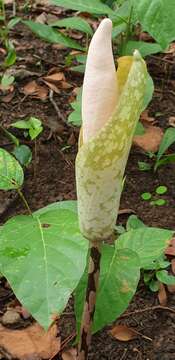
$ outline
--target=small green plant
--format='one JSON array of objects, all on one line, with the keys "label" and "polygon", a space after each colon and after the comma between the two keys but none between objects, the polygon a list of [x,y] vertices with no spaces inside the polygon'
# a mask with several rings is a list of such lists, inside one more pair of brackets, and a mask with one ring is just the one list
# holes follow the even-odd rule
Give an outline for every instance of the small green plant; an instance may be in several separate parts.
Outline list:
[{"label": "small green plant", "polygon": [[5,74],[1,77],[0,82],[0,88],[2,92],[3,92],[7,91],[14,82],[15,79],[14,76],[8,75],[9,74]]},{"label": "small green plant", "polygon": [[16,17],[15,17],[9,21],[7,21],[6,16],[5,5],[4,0],[0,0],[0,41],[5,48],[7,53],[3,65],[3,67],[9,67],[13,65],[16,61],[16,52],[14,46],[12,42],[9,38],[9,33],[12,28],[20,21],[20,18]]},{"label": "small green plant", "polygon": [[163,254],[158,258],[158,259],[151,264],[145,267],[144,272],[144,281],[151,291],[155,292],[159,290],[159,284],[162,283],[168,285],[175,285],[175,278],[174,276],[169,274],[167,270],[164,269],[168,268],[171,264]]},{"label": "small green plant", "polygon": [[153,197],[152,199],[152,194],[149,192],[145,192],[141,194],[141,196],[142,200],[146,201],[150,201],[150,205],[153,205],[162,206],[166,204],[166,200],[162,198],[157,198],[157,195],[164,195],[167,191],[168,190],[166,186],[162,185],[160,186],[159,186],[155,189],[155,193],[156,193]]},{"label": "small green plant", "polygon": [[169,163],[175,162],[175,153],[167,154],[167,155],[165,154],[166,152],[173,143],[175,143],[175,128],[171,127],[168,127],[165,132],[161,142],[159,148],[158,152],[156,156],[156,159],[154,167],[154,171],[156,171],[160,166],[165,165]]},{"label": "small green plant", "polygon": [[[25,120],[21,120],[17,121],[11,125],[12,127],[25,130],[26,131],[24,134],[25,136],[29,136],[31,140],[34,140],[35,148],[35,153],[34,172],[34,177],[36,180],[37,164],[37,139],[43,130],[43,128],[42,123],[40,119],[33,117],[28,118],[30,119]],[[31,152],[29,147],[21,146],[20,148],[16,149],[14,154],[20,162],[26,162],[27,165],[31,160]]]},{"label": "small green plant", "polygon": [[175,128],[171,127],[170,127],[166,129],[159,147],[157,154],[151,152],[147,152],[146,154],[150,160],[151,158],[153,162],[154,160],[154,163],[140,162],[139,160],[138,165],[138,166],[141,171],[148,171],[152,169],[153,168],[155,173],[156,172],[158,168],[164,165],[175,162],[175,154],[174,152],[167,154],[166,153],[170,146],[174,144],[175,142]]}]

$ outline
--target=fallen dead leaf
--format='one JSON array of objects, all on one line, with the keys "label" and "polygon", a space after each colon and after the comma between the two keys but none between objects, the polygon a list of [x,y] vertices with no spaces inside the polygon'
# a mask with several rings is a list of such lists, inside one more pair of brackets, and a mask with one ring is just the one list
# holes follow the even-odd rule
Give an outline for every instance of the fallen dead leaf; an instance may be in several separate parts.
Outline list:
[{"label": "fallen dead leaf", "polygon": [[151,341],[153,340],[149,337],[143,334],[136,330],[125,325],[116,325],[110,332],[117,340],[124,341],[129,341],[133,339],[138,335],[142,337],[147,340]]},{"label": "fallen dead leaf", "polygon": [[77,350],[74,348],[73,348],[69,350],[64,352],[63,354],[62,352],[62,359],[65,360],[76,360],[77,358]]},{"label": "fallen dead leaf", "polygon": [[167,285],[167,288],[170,293],[175,293],[175,285]]},{"label": "fallen dead leaf", "polygon": [[57,72],[59,73],[54,73],[50,75],[44,76],[43,79],[49,82],[52,82],[65,81],[65,77],[63,72]]},{"label": "fallen dead leaf", "polygon": [[53,91],[58,94],[60,94],[60,91],[56,85],[50,82],[43,80],[44,83]]},{"label": "fallen dead leaf", "polygon": [[35,22],[43,24],[47,23],[47,14],[44,12],[42,13],[38,16],[36,17]]},{"label": "fallen dead leaf", "polygon": [[36,81],[34,80],[25,85],[23,89],[24,94],[28,96],[32,96],[36,98],[38,98],[44,101],[45,100],[47,99],[48,93],[48,89],[44,86],[38,85]]},{"label": "fallen dead leaf", "polygon": [[15,95],[13,91],[12,93],[6,94],[8,95],[3,96],[1,100],[2,100],[2,102],[6,103],[10,103],[14,96]]},{"label": "fallen dead leaf", "polygon": [[134,145],[138,146],[144,150],[145,151],[157,152],[163,136],[163,132],[161,128],[160,127],[152,126],[148,126],[145,128],[145,132],[143,135],[139,135],[135,136],[134,137],[133,141]]},{"label": "fallen dead leaf", "polygon": [[155,124],[156,121],[154,117],[150,117],[148,114],[148,110],[146,110],[142,112],[141,115],[141,120],[142,122],[150,125],[151,123],[151,125]]},{"label": "fallen dead leaf", "polygon": [[55,323],[46,333],[43,328],[36,323],[22,330],[14,330],[8,329],[0,325],[0,348],[2,348],[9,354],[11,358],[15,358],[23,360],[29,358],[33,358],[48,359],[54,357],[60,350],[61,342],[60,338],[57,338],[57,327]]},{"label": "fallen dead leaf", "polygon": [[123,325],[117,325],[113,327],[113,328],[110,332],[110,334],[118,340],[123,341],[129,341],[137,337],[137,333],[133,329],[128,327],[129,326]]},{"label": "fallen dead leaf", "polygon": [[173,274],[175,275],[175,259],[172,259],[171,262],[171,269]]},{"label": "fallen dead leaf", "polygon": [[166,248],[165,253],[166,255],[175,256],[175,238],[172,238],[168,247]]},{"label": "fallen dead leaf", "polygon": [[173,127],[175,127],[175,116],[170,116],[168,120],[169,125]]},{"label": "fallen dead leaf", "polygon": [[158,297],[160,305],[165,306],[167,303],[167,295],[165,287],[162,283],[159,283],[159,288]]}]

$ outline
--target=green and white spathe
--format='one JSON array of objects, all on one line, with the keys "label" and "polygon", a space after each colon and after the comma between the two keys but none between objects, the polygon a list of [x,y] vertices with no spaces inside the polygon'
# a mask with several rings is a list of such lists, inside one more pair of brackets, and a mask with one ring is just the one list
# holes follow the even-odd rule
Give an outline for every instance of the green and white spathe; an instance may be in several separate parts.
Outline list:
[{"label": "green and white spathe", "polygon": [[91,42],[88,54],[86,69],[83,87],[82,110],[82,116],[83,124],[81,133],[80,146],[76,160],[76,175],[79,219],[80,229],[82,233],[87,239],[101,241],[108,238],[113,232],[117,216],[122,188],[122,182],[126,164],[132,142],[134,132],[142,107],[147,75],[146,66],[137,49],[132,57],[123,57],[119,59],[117,73],[116,73],[112,51],[111,40],[112,23],[109,19],[105,19],[101,23],[94,36]]}]

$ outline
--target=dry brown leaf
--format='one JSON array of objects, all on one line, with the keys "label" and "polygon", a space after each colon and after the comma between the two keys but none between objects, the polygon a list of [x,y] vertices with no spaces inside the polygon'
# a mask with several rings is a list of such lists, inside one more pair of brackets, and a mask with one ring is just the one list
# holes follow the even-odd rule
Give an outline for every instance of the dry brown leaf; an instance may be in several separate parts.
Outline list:
[{"label": "dry brown leaf", "polygon": [[165,52],[165,53],[170,54],[175,54],[175,43],[171,43],[168,48]]},{"label": "dry brown leaf", "polygon": [[152,124],[152,125],[156,122],[154,117],[150,117],[148,114],[148,110],[146,110],[142,112],[141,115],[141,120],[143,123]]},{"label": "dry brown leaf", "polygon": [[73,348],[69,350],[64,352],[63,354],[62,352],[62,359],[65,360],[76,360],[77,358],[77,350],[74,348]]},{"label": "dry brown leaf", "polygon": [[8,329],[0,325],[0,349],[1,347],[13,358],[21,359],[23,360],[27,358],[35,358],[48,359],[54,357],[60,350],[61,342],[60,338],[57,338],[57,326],[53,325],[46,333],[43,328],[36,323],[22,330],[14,330]]},{"label": "dry brown leaf", "polygon": [[165,287],[162,283],[159,283],[159,288],[158,297],[160,305],[165,306],[167,303],[167,295]]},{"label": "dry brown leaf", "polygon": [[6,103],[10,103],[14,96],[15,95],[13,91],[12,93],[10,93],[2,97],[2,102]]},{"label": "dry brown leaf", "polygon": [[65,81],[65,77],[63,72],[57,72],[59,73],[54,73],[43,77],[43,79],[49,82],[52,82]]},{"label": "dry brown leaf", "polygon": [[69,89],[73,87],[71,84],[65,81],[61,81],[60,85],[61,83],[61,88],[64,89]]},{"label": "dry brown leaf", "polygon": [[175,238],[172,238],[168,247],[166,248],[165,253],[166,255],[175,256]]},{"label": "dry brown leaf", "polygon": [[43,80],[43,81],[49,88],[55,92],[55,93],[60,94],[60,91],[56,85],[50,82]]},{"label": "dry brown leaf", "polygon": [[123,341],[129,341],[137,337],[137,333],[133,329],[128,327],[129,326],[123,325],[117,325],[113,327],[113,328],[110,332],[110,334],[118,340]]},{"label": "dry brown leaf", "polygon": [[47,23],[47,14],[44,12],[42,13],[38,16],[36,17],[35,22],[43,24]]},{"label": "dry brown leaf", "polygon": [[175,259],[172,259],[171,262],[171,269],[173,274],[175,275]]},{"label": "dry brown leaf", "polygon": [[167,285],[168,291],[171,293],[175,293],[175,285]]},{"label": "dry brown leaf", "polygon": [[135,135],[133,141],[134,145],[138,146],[144,150],[145,151],[157,152],[163,136],[163,132],[161,128],[159,127],[153,126],[149,126],[145,128],[145,134],[141,135]]},{"label": "dry brown leaf", "polygon": [[168,120],[169,125],[173,127],[175,127],[175,116],[170,116]]},{"label": "dry brown leaf", "polygon": [[48,89],[44,86],[38,85],[36,81],[35,80],[26,84],[23,89],[24,94],[30,96],[34,96],[32,97],[38,98],[42,100],[46,100],[48,95]]}]

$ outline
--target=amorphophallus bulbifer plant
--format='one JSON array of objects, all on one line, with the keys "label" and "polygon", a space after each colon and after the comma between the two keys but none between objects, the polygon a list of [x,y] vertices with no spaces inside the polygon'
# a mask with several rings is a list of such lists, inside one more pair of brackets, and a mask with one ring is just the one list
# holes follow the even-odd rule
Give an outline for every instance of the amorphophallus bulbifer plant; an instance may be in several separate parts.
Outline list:
[{"label": "amorphophallus bulbifer plant", "polygon": [[79,149],[76,160],[76,174],[79,221],[81,233],[90,241],[90,255],[87,290],[81,329],[81,338],[79,346],[79,360],[87,359],[88,348],[90,341],[90,330],[93,318],[95,307],[95,300],[100,268],[100,245],[102,241],[108,239],[113,233],[117,216],[122,188],[123,177],[136,125],[140,115],[142,108],[147,76],[147,71],[145,63],[136,49],[133,56],[123,57],[118,60],[118,68],[116,72],[112,49],[111,35],[112,29],[112,23],[110,19],[104,19],[100,24],[91,41],[88,53],[83,87],[82,104],[82,129],[80,134]]}]

